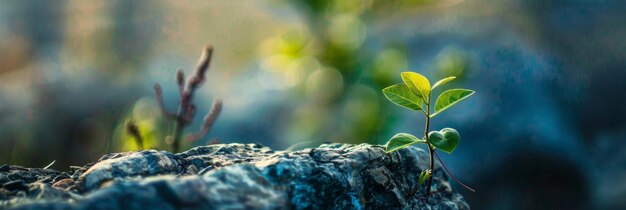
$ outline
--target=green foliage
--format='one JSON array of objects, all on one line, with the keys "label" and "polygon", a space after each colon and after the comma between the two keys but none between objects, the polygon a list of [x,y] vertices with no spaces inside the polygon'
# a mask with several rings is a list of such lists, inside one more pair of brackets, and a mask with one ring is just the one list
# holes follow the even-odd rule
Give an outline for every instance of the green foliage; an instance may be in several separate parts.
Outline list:
[{"label": "green foliage", "polygon": [[[425,143],[430,151],[430,169],[423,170],[419,177],[419,185],[423,184],[426,180],[430,180],[427,192],[430,194],[431,173],[434,167],[433,160],[433,155],[438,149],[449,154],[453,152],[460,142],[460,135],[454,128],[445,128],[439,131],[435,131],[429,132],[430,119],[461,101],[474,94],[474,91],[466,89],[451,89],[443,91],[438,97],[434,106],[434,113],[431,113],[431,94],[434,89],[457,78],[453,76],[442,79],[437,82],[431,87],[429,80],[421,74],[413,72],[402,72],[401,75],[404,84],[396,84],[383,89],[383,93],[385,97],[395,104],[408,109],[415,110],[420,110],[425,116],[425,124],[424,139],[420,139],[410,134],[402,133],[397,134],[390,139],[386,145],[386,152],[389,153],[405,148],[418,143]],[[441,165],[445,168],[443,161]]]},{"label": "green foliage", "polygon": [[437,99],[435,106],[435,113],[430,116],[433,117],[445,110],[451,107],[462,100],[466,99],[474,93],[474,91],[465,89],[449,89],[451,90],[447,90],[440,95]]},{"label": "green foliage", "polygon": [[386,148],[386,152],[389,153],[394,152],[394,151],[408,147],[414,144],[420,143],[424,143],[427,141],[418,138],[410,134],[404,133],[399,133],[395,135],[387,142]]},{"label": "green foliage", "polygon": [[431,89],[430,83],[427,78],[420,74],[413,72],[402,72],[401,75],[402,79],[404,82],[416,96],[421,97],[424,101],[428,101],[430,95]]},{"label": "green foliage", "polygon": [[396,84],[383,89],[383,93],[387,99],[396,104],[402,107],[413,110],[421,110],[423,102],[421,98],[417,96],[411,91],[407,85],[403,84]]},{"label": "green foliage", "polygon": [[442,79],[437,82],[432,86],[432,90],[436,89],[435,88],[448,82],[455,79],[457,77],[452,76],[450,77],[449,77]]},{"label": "green foliage", "polygon": [[429,177],[430,179],[431,173],[432,175],[432,170],[428,169],[424,169],[420,174],[418,180],[418,185],[422,185]]},{"label": "green foliage", "polygon": [[429,137],[430,143],[436,147],[437,148],[449,154],[450,153],[458,146],[460,140],[460,136],[458,132],[454,129],[450,128],[445,128],[439,131],[432,131],[429,133]]}]

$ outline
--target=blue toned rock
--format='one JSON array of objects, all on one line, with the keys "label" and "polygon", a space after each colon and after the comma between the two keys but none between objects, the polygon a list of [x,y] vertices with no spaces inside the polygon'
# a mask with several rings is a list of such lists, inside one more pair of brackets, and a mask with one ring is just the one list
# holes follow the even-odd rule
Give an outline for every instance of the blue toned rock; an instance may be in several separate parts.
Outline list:
[{"label": "blue toned rock", "polygon": [[[275,151],[257,144],[219,144],[199,147],[177,154],[156,150],[110,154],[93,163],[76,170],[70,178],[62,179],[64,188],[54,187],[53,181],[43,182],[23,182],[28,188],[21,191],[1,194],[7,189],[0,189],[0,208],[17,209],[298,209],[470,209],[462,196],[451,188],[444,173],[437,167],[433,174],[433,189],[438,192],[427,199],[409,195],[417,182],[420,171],[428,165],[428,156],[426,152],[414,147],[386,155],[382,147],[373,145],[326,144],[316,148],[311,148],[293,152]],[[16,170],[0,171],[0,176],[7,176]],[[41,179],[51,180],[55,177],[35,176]],[[62,172],[46,172],[57,177]],[[20,169],[21,175],[30,169]]]}]

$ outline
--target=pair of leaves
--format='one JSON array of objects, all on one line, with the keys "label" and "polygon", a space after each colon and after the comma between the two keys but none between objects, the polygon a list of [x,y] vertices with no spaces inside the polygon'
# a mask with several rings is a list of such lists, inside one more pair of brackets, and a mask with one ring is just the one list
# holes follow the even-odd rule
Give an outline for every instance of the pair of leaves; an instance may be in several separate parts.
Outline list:
[{"label": "pair of leaves", "polygon": [[430,96],[432,91],[437,87],[457,78],[453,76],[442,79],[437,82],[431,87],[429,80],[424,76],[418,73],[412,72],[402,72],[401,77],[404,83],[412,92],[425,101],[429,101]]},{"label": "pair of leaves", "polygon": [[[402,107],[413,110],[421,110],[430,115],[421,107],[424,102],[428,103],[432,90],[439,86],[444,84],[456,78],[454,77],[448,77],[441,80],[434,84],[431,89],[430,83],[427,78],[420,74],[413,72],[402,72],[401,75],[404,84],[396,84],[383,89],[383,93],[388,100]],[[437,99],[435,106],[435,112],[430,116],[432,117],[449,108],[460,101],[472,95],[475,91],[464,89],[451,89],[443,92]]]},{"label": "pair of leaves", "polygon": [[[458,132],[454,129],[450,128],[445,128],[439,131],[431,131],[428,137],[431,144],[435,147],[449,154],[453,152],[458,145],[460,141],[460,136]],[[404,133],[398,133],[389,140],[386,145],[386,152],[389,153],[402,149],[406,148],[412,145],[419,143],[426,143],[426,140],[420,139],[410,134]]]}]

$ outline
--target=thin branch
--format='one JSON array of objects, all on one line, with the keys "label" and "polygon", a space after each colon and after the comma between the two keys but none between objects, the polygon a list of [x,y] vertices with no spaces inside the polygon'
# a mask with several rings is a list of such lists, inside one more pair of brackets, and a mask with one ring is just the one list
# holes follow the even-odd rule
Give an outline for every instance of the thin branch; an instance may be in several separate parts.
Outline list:
[{"label": "thin branch", "polygon": [[466,185],[460,181],[451,173],[450,172],[447,167],[446,167],[444,163],[436,152],[437,151],[433,151],[433,152],[437,158],[440,162],[442,166],[445,170],[456,182],[464,187],[469,190],[473,192],[475,192],[477,191],[473,189]]},{"label": "thin branch", "polygon": [[198,86],[203,83],[205,79],[205,75],[210,64],[213,52],[213,46],[209,45],[205,47],[201,56],[195,72],[193,76],[190,79],[188,85],[188,89],[192,91],[193,92],[197,87]]},{"label": "thin branch", "polygon": [[[171,120],[175,120],[175,125],[173,135],[167,139],[172,148],[172,151],[176,153],[180,146],[180,140],[185,128],[192,120],[196,112],[196,108],[193,104],[193,99],[195,91],[200,87],[205,80],[205,75],[209,67],[213,51],[213,47],[209,45],[204,48],[195,71],[185,82],[183,69],[178,69],[176,72],[176,80],[180,97],[178,109],[175,114],[166,111],[163,104],[163,99],[160,85],[155,84],[154,88],[157,101],[162,112]],[[188,136],[188,140],[195,140],[201,138],[207,134],[222,108],[221,100],[214,104],[210,113],[205,118],[202,126],[197,133]]]},{"label": "thin branch", "polygon": [[157,82],[153,87],[157,103],[161,111],[166,118],[170,119],[174,119],[176,118],[175,114],[172,113],[167,111],[165,108],[163,100],[163,96],[161,87]]},{"label": "thin branch", "polygon": [[[205,47],[203,52],[199,60],[198,66],[197,66],[196,70],[192,76],[188,79],[187,86],[181,93],[181,99],[179,108],[178,117],[184,118],[188,113],[193,96],[195,92],[204,81],[205,79],[205,75],[208,69],[211,59],[213,51],[212,46],[208,45],[210,46]],[[178,81],[178,75],[177,78]]]},{"label": "thin branch", "polygon": [[185,83],[184,78],[184,74],[183,69],[177,69],[176,74],[176,79],[179,91],[179,96],[182,97],[183,95]]},{"label": "thin branch", "polygon": [[222,108],[222,101],[218,99],[216,99],[213,104],[210,112],[204,117],[203,124],[199,131],[193,134],[192,134],[187,137],[188,140],[193,141],[201,138],[205,136],[210,130],[213,124],[218,117],[221,112]]},{"label": "thin branch", "polygon": [[[429,152],[429,169],[434,172],[434,160],[433,156],[434,150],[430,142],[429,136],[428,135],[430,124],[430,118],[429,114],[431,111],[430,101],[430,97],[429,96],[427,101],[426,99],[425,101],[427,108],[425,120],[426,121],[425,125],[425,129],[424,133]],[[433,176],[430,176],[428,180],[428,184],[426,193],[428,197],[431,193],[431,190],[432,186]]]},{"label": "thin branch", "polygon": [[182,92],[182,93],[179,106],[178,115],[183,115],[188,111],[185,109],[189,108],[190,101],[192,100],[192,90],[187,89]]},{"label": "thin branch", "polygon": [[183,119],[184,124],[189,124],[192,120],[196,112],[196,106],[192,104],[191,104],[186,114]]}]

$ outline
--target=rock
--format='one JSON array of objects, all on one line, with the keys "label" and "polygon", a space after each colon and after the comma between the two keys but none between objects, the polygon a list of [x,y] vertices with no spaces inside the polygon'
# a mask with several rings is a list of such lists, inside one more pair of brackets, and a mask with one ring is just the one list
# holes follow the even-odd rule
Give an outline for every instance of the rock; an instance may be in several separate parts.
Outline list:
[{"label": "rock", "polygon": [[[33,183],[22,181],[21,194],[4,187],[0,188],[0,209],[204,209],[419,209],[470,209],[460,194],[454,192],[447,181],[447,177],[437,166],[434,172],[433,187],[436,193],[427,198],[411,195],[421,170],[428,166],[428,154],[419,148],[410,148],[386,155],[381,146],[370,145],[326,144],[319,147],[292,152],[275,151],[257,144],[216,144],[216,145],[197,147],[178,154],[154,150],[109,154],[92,163],[67,173],[57,172],[47,174],[33,169],[19,171],[36,171],[30,177],[38,177]],[[15,173],[18,168],[11,166],[10,170],[0,172],[0,176]],[[419,187],[421,195],[426,187]],[[11,181],[10,186],[19,186]]]},{"label": "rock", "polygon": [[3,184],[2,187],[4,189],[10,191],[23,191],[28,190],[28,186],[21,180],[13,180],[15,181],[10,181]]},{"label": "rock", "polygon": [[79,181],[81,184],[80,189],[87,191],[94,189],[104,182],[116,178],[122,178],[132,176],[146,176],[170,173],[176,173],[180,171],[180,165],[172,154],[168,152],[161,152],[154,150],[147,150],[139,152],[119,153],[106,159],[102,159],[96,164],[91,167],[79,177]]}]

